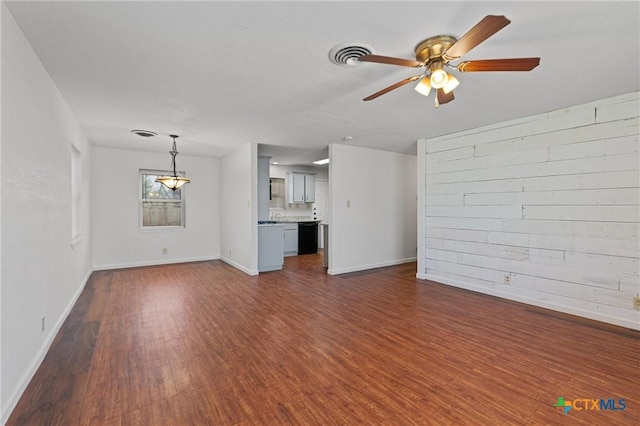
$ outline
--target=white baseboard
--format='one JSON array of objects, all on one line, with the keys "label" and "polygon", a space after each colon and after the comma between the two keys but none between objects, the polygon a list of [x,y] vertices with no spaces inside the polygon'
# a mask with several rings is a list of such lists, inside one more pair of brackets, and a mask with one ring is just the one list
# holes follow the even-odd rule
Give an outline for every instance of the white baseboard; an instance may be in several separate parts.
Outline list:
[{"label": "white baseboard", "polygon": [[115,264],[97,265],[93,267],[95,271],[129,268],[151,266],[163,265],[181,263],[185,263],[202,261],[217,260],[221,259],[219,255],[215,256],[209,256],[188,258],[184,258],[161,260],[146,261],[123,263],[119,264]]},{"label": "white baseboard", "polygon": [[640,322],[601,313],[593,312],[567,305],[537,299],[525,296],[505,292],[501,290],[489,288],[444,277],[436,276],[429,274],[419,273],[415,275],[418,279],[427,280],[460,288],[505,299],[519,302],[564,313],[578,316],[606,323],[615,325],[640,331]]},{"label": "white baseboard", "polygon": [[86,285],[91,275],[95,270],[89,269],[80,286],[58,320],[50,330],[36,356],[18,382],[17,386],[12,392],[7,406],[2,408],[2,414],[1,425],[5,424],[18,403],[25,390],[40,366],[56,336],[61,328]]},{"label": "white baseboard", "polygon": [[225,257],[221,257],[220,260],[234,267],[251,276],[259,275],[259,271],[250,269],[233,261],[232,260]]},{"label": "white baseboard", "polygon": [[326,272],[330,275],[337,275],[346,273],[355,272],[371,269],[397,265],[416,261],[416,257],[411,257],[413,258],[398,259],[370,264],[343,268],[333,269],[331,268]]}]

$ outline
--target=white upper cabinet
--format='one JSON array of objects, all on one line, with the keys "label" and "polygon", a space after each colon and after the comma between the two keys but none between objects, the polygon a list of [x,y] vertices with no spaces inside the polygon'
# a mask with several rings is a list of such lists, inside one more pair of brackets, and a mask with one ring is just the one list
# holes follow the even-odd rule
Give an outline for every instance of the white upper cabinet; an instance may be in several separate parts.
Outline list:
[{"label": "white upper cabinet", "polygon": [[293,172],[288,173],[287,192],[287,202],[290,204],[298,204],[311,203],[315,202],[315,175]]},{"label": "white upper cabinet", "polygon": [[296,173],[290,173],[291,191],[291,203],[305,203],[305,175]]},{"label": "white upper cabinet", "polygon": [[305,189],[305,202],[307,203],[311,203],[315,202],[315,175],[310,174],[306,174],[305,177],[305,181],[304,185]]}]

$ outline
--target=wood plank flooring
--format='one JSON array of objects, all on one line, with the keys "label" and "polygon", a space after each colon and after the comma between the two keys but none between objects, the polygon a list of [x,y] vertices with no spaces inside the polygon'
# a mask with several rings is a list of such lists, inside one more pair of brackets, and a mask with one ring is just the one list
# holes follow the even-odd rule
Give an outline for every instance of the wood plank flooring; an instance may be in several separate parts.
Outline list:
[{"label": "wood plank flooring", "polygon": [[[250,277],[219,261],[95,272],[9,420],[8,425],[276,425],[280,424],[321,425],[378,424],[390,425],[499,424],[640,425],[639,338],[638,332],[415,279],[415,263],[332,277],[325,274],[321,256],[307,255],[287,258],[284,270]],[[565,415],[553,406],[561,395],[567,400],[606,398],[625,399],[626,410],[571,410]]]}]

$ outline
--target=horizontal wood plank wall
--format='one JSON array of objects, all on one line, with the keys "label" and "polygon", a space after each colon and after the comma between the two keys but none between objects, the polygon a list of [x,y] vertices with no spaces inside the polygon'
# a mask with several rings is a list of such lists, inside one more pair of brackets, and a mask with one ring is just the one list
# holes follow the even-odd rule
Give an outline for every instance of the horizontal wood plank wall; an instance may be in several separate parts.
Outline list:
[{"label": "horizontal wood plank wall", "polygon": [[633,301],[640,291],[639,250],[640,211],[639,96],[636,92],[587,104],[437,138],[426,141],[425,164],[425,269],[418,272],[418,277],[554,309],[640,330],[640,311],[634,310]]}]

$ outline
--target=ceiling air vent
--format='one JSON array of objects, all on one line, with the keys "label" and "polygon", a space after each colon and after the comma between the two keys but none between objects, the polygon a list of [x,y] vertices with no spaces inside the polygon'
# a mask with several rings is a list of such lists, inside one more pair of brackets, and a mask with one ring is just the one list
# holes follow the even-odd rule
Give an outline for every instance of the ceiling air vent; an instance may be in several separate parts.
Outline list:
[{"label": "ceiling air vent", "polygon": [[155,132],[146,130],[131,130],[131,132],[139,136],[147,138],[148,137],[152,137],[158,135]]},{"label": "ceiling air vent", "polygon": [[344,43],[334,46],[329,53],[330,60],[335,64],[343,66],[355,66],[359,63],[358,58],[362,57],[362,56],[374,53],[374,49],[366,44],[349,42],[351,43]]}]

